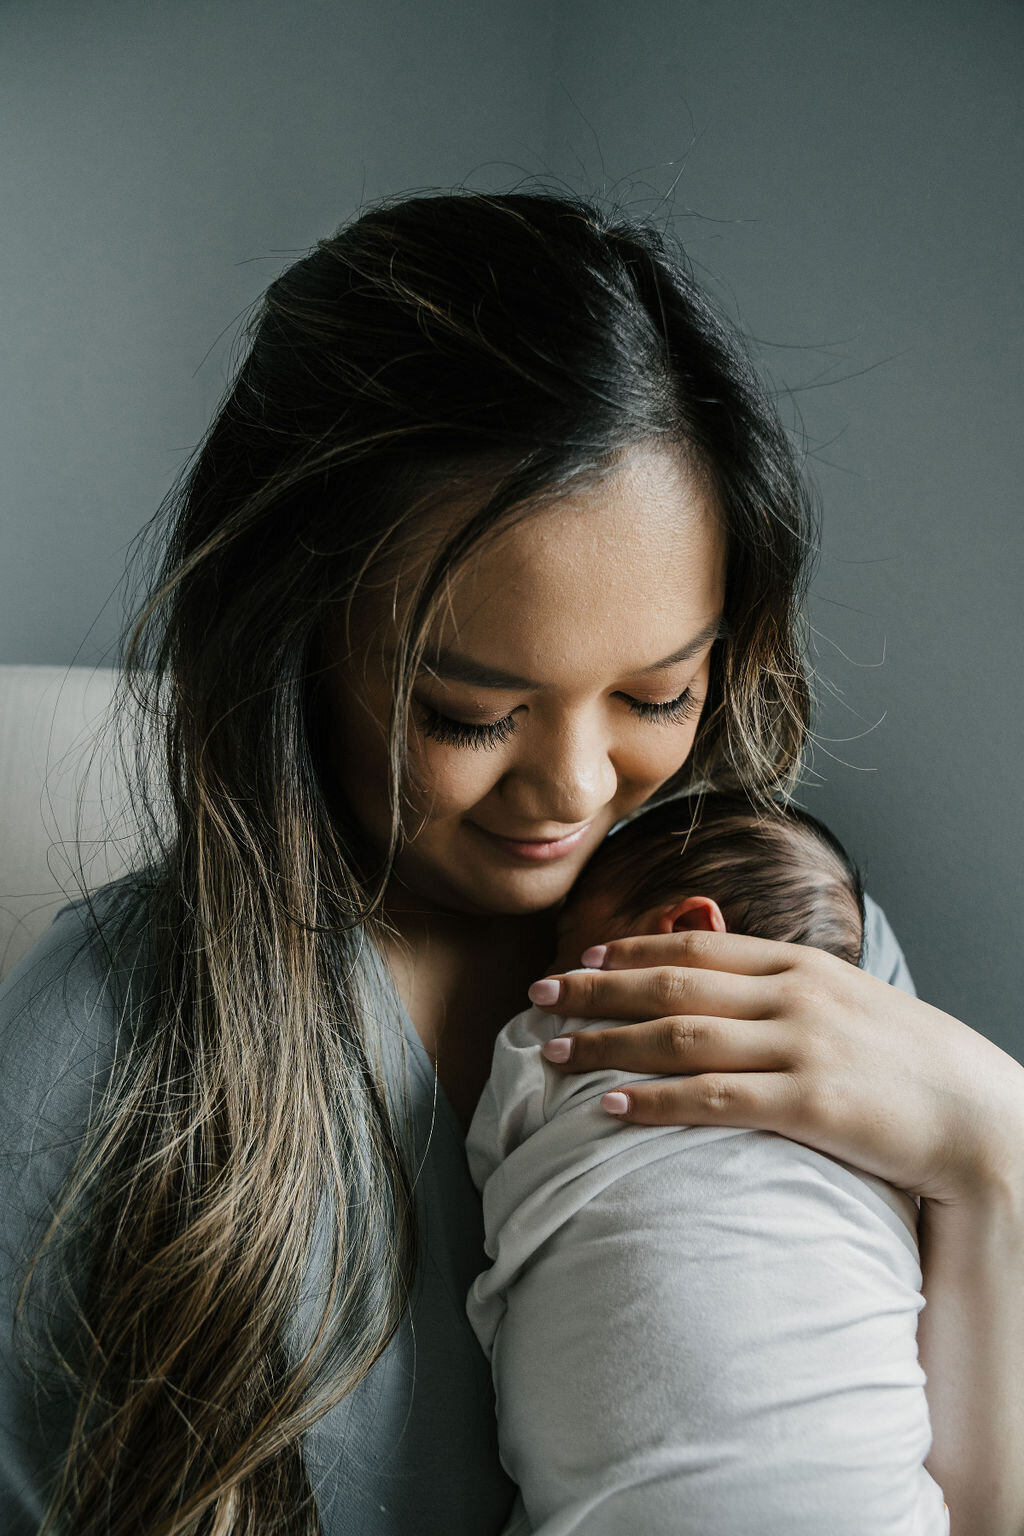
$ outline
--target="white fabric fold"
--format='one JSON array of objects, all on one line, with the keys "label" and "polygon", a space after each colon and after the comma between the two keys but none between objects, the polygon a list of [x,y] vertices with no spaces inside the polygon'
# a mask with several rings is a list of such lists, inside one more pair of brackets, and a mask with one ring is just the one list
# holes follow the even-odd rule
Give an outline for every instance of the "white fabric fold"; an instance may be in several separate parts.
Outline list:
[{"label": "white fabric fold", "polygon": [[941,1491],[924,1467],[932,1434],[915,1339],[922,1296],[915,1200],[879,1179],[772,1132],[713,1126],[637,1126],[619,1121],[599,1108],[601,1094],[641,1077],[616,1071],[559,1074],[539,1053],[552,1035],[608,1026],[609,1021],[552,1018],[530,1008],[504,1026],[466,1144],[470,1171],[482,1195],[489,1268],[478,1275],[467,1297],[467,1315],[493,1367],[502,1461],[522,1493],[507,1532],[597,1536],[823,1536],[942,1536],[948,1527]]}]

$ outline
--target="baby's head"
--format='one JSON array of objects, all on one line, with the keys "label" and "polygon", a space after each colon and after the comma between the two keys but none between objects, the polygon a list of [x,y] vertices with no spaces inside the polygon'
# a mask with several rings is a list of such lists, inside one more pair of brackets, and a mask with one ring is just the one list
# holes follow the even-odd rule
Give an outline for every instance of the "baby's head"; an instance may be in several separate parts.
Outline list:
[{"label": "baby's head", "polygon": [[705,794],[671,800],[642,813],[604,841],[586,865],[569,894],[559,918],[556,970],[578,968],[583,949],[611,938],[701,928],[816,946],[857,965],[862,953],[864,916],[863,891],[859,873],[836,838],[814,817],[793,808],[759,812],[740,796]]}]

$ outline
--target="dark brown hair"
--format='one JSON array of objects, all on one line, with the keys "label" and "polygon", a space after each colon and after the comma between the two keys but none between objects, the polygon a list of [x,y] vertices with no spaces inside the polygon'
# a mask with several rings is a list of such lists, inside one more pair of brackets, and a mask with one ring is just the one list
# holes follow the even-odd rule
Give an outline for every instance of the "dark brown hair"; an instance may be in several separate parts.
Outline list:
[{"label": "dark brown hair", "polygon": [[[60,1529],[96,1536],[208,1536],[277,1530],[313,1536],[319,1525],[299,1446],[302,1433],[367,1375],[402,1319],[417,1256],[407,1145],[381,1064],[383,896],[400,841],[410,685],[452,572],[487,537],[645,444],[677,449],[709,486],[727,537],[726,635],[712,651],[710,688],[692,755],[667,789],[705,778],[766,800],[794,782],[808,724],[798,607],[813,539],[811,509],[785,431],[743,348],[708,302],[673,239],[652,225],[568,195],[435,193],[381,202],[327,238],[274,279],[247,326],[245,354],[204,440],[148,532],[158,557],[128,623],[112,728],[133,724],[131,837],[143,847],[130,925],[144,934],[152,982],[117,1070],[101,1093],[47,1243],[79,1228],[92,1265],[79,1264],[81,1364],[71,1384],[80,1410],[41,1535]],[[358,824],[332,782],[322,742],[324,635],[401,543],[422,534],[426,515],[469,487],[473,507],[453,522],[415,588],[395,665],[388,791],[392,814],[390,845],[363,858]],[[322,1325],[304,1358],[291,1362],[282,1341],[323,1210],[331,1233]],[[127,928],[92,912],[96,935],[112,957],[127,944]]]},{"label": "dark brown hair", "polygon": [[817,818],[795,807],[755,808],[745,797],[706,794],[680,798],[641,812],[603,842],[581,873],[570,895],[591,895],[597,888],[612,895],[616,921],[633,918],[690,894],[715,899],[731,932],[817,947],[857,965],[861,958],[864,927],[864,894],[860,873],[836,837]]}]

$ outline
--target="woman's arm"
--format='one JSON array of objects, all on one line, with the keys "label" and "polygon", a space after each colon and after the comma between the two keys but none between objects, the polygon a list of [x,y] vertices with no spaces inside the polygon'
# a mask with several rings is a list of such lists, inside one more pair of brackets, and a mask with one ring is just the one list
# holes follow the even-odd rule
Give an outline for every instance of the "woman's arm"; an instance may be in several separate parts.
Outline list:
[{"label": "woman's arm", "polygon": [[919,1230],[925,1306],[918,1323],[918,1354],[926,1375],[933,1444],[925,1466],[944,1490],[954,1536],[1023,1536],[1024,1518],[1024,1171],[1015,1166],[1024,1136],[1022,1131],[1007,1151],[1006,1164],[959,1204],[922,1200]]},{"label": "woman's arm", "polygon": [[[1014,1513],[1024,1506],[1024,1466],[1018,1450],[1024,1430],[1024,1381],[1015,1366],[1024,1356],[1024,1252],[1014,1254],[1012,1245],[1024,1226],[1024,1213],[1013,1208],[1024,1192],[1024,1173],[1006,1178],[1006,1168],[996,1168],[994,1184],[982,1185],[975,1200],[956,1206],[926,1200],[921,1207],[919,1233],[926,1305],[918,1325],[918,1357],[927,1377],[927,1393],[933,1440],[926,1466],[963,1514],[955,1529],[1021,1532]],[[867,895],[864,970],[916,996],[909,969],[883,912]],[[988,1202],[992,1208],[978,1220],[978,1208]],[[1012,1137],[1005,1156],[1014,1159]]]},{"label": "woman's arm", "polygon": [[769,1129],[851,1163],[921,1198],[925,1308],[919,1332],[935,1441],[927,1467],[946,1492],[954,1536],[1022,1536],[1024,1525],[1024,1066],[961,1022],[820,951],[727,934],[691,933],[619,939],[607,945],[602,969],[561,976],[559,997],[539,1003],[553,1013],[634,1020],[629,1026],[572,1034],[566,1071],[585,1071],[604,1066],[642,1073],[686,1073],[630,1090],[623,1119],[643,1124],[718,1124]]}]

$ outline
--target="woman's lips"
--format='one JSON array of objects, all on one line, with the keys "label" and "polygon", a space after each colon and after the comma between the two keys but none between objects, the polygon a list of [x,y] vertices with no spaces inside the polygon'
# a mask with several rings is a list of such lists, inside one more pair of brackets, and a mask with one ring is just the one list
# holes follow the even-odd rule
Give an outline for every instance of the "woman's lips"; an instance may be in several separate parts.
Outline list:
[{"label": "woman's lips", "polygon": [[570,834],[557,840],[517,840],[499,835],[474,823],[470,823],[488,839],[510,854],[531,862],[541,862],[559,858],[575,850],[585,838],[591,826],[590,822]]}]

